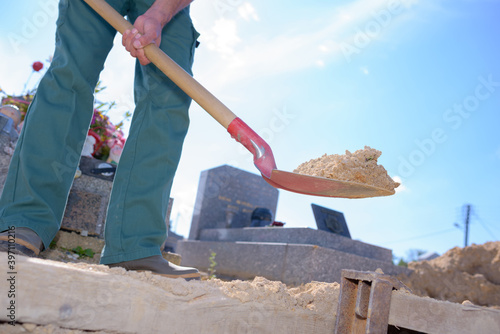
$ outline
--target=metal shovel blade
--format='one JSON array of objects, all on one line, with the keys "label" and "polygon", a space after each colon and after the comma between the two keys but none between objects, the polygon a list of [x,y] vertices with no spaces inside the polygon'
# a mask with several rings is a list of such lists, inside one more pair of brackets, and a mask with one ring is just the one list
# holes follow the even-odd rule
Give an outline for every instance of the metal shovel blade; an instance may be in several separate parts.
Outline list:
[{"label": "metal shovel blade", "polygon": [[327,197],[350,198],[366,198],[392,195],[396,192],[385,189],[365,184],[361,184],[355,182],[338,180],[295,173],[274,169],[271,173],[271,178],[262,175],[267,182],[274,187],[302,194]]}]

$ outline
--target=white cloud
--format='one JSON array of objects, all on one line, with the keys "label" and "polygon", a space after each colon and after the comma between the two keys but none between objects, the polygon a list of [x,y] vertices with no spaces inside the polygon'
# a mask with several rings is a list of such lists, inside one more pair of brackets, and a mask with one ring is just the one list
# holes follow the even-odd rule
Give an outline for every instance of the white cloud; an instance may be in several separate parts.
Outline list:
[{"label": "white cloud", "polygon": [[237,24],[235,20],[221,18],[216,20],[209,34],[207,34],[205,40],[207,43],[208,48],[216,52],[225,56],[231,56],[236,52],[235,48],[241,40],[237,32]]},{"label": "white cloud", "polygon": [[410,8],[414,5],[418,4],[419,2],[419,0],[401,0],[401,2],[406,8]]},{"label": "white cloud", "polygon": [[316,64],[318,67],[323,67],[325,66],[325,62],[322,60],[318,60],[317,59]]},{"label": "white cloud", "polygon": [[238,12],[241,17],[247,21],[253,20],[255,21],[259,21],[259,17],[255,9],[249,2],[245,2],[245,3],[238,7]]},{"label": "white cloud", "polygon": [[[200,65],[199,75],[213,77],[210,73],[217,73],[218,85],[225,86],[237,81],[252,77],[266,76],[294,71],[312,67],[324,66],[329,62],[336,59],[346,59],[341,47],[343,41],[353,42],[357,34],[365,29],[378,29],[378,33],[374,34],[369,30],[370,43],[359,50],[361,52],[383,36],[391,27],[392,23],[403,17],[409,10],[407,1],[403,0],[389,2],[385,0],[360,0],[340,7],[332,7],[332,11],[323,13],[322,17],[314,18],[314,27],[306,16],[302,22],[296,22],[287,29],[281,29],[281,33],[270,36],[268,32],[264,35],[253,36],[242,44],[238,32],[238,25],[242,21],[223,19],[218,19],[210,30],[203,32],[209,48],[219,53],[231,57],[224,57],[223,61],[212,59],[208,67],[204,64]],[[244,18],[253,17],[254,10],[250,4],[240,6],[240,15]],[[399,5],[398,10],[391,10],[390,3]],[[379,13],[387,13],[386,17]]]},{"label": "white cloud", "polygon": [[325,52],[325,53],[330,51],[328,47],[329,46],[327,46],[323,44],[319,46],[318,49],[323,52]]},{"label": "white cloud", "polygon": [[361,72],[366,75],[370,74],[369,73],[369,71],[367,67],[360,67]]},{"label": "white cloud", "polygon": [[393,176],[392,179],[396,182],[400,183],[400,185],[395,189],[396,193],[400,193],[401,192],[406,191],[408,190],[406,186],[402,183],[402,181],[401,177],[397,176]]},{"label": "white cloud", "polygon": [[12,52],[5,52],[5,50],[10,50],[10,44],[4,39],[0,39],[0,49],[4,51],[0,53],[0,88],[3,90],[5,94],[14,95],[20,95],[26,92],[24,90],[25,84],[27,90],[33,89],[40,78],[40,73],[32,73],[32,63],[35,61],[42,61],[44,64],[44,68],[41,73],[45,72],[47,64],[43,58],[38,58],[33,56],[27,52],[22,52],[18,53]]}]

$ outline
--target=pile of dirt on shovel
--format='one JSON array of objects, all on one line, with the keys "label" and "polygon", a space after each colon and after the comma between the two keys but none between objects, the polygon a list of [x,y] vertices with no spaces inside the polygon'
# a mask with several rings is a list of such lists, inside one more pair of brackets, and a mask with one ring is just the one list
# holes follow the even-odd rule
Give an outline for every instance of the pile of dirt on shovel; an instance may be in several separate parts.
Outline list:
[{"label": "pile of dirt on shovel", "polygon": [[463,248],[458,247],[451,249],[441,256],[429,261],[412,262],[407,266],[414,271],[409,276],[402,276],[398,278],[409,286],[415,295],[426,296],[436,299],[460,303],[470,302],[477,305],[492,307],[500,309],[500,241],[490,242],[480,245],[473,245]]}]

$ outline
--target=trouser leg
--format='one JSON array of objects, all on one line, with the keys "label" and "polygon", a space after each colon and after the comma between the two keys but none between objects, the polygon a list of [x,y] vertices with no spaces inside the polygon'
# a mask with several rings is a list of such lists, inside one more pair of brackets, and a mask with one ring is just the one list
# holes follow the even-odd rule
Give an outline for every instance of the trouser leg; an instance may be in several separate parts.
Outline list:
[{"label": "trouser leg", "polygon": [[[80,153],[86,136],[93,111],[93,93],[106,57],[112,45],[116,31],[81,0],[60,0],[56,34],[56,45],[52,63],[40,83],[35,97],[27,113],[24,126],[13,156],[0,203],[0,231],[10,226],[31,228],[41,237],[46,249],[60,227],[68,195],[80,157]],[[124,12],[125,1],[111,0],[112,5],[120,11]]]},{"label": "trouser leg", "polygon": [[[116,173],[109,205],[105,229],[105,246],[100,263],[107,264],[133,260],[161,254],[160,247],[166,237],[166,229],[165,218],[173,179],[180,158],[182,146],[189,124],[188,110],[191,99],[152,64],[143,67],[137,62],[134,87],[136,106],[128,138]],[[172,19],[164,29],[160,48],[190,74],[193,58],[194,47],[198,34],[193,28],[187,7]],[[141,5],[141,1],[136,1],[137,7],[131,9],[130,18],[133,21],[147,9],[147,4]]]}]

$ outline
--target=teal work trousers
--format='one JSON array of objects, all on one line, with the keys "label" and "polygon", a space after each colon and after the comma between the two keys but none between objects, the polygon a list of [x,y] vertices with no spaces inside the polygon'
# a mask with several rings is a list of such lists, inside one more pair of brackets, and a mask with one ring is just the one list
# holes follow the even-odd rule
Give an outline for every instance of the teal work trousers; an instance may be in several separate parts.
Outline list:
[{"label": "teal work trousers", "polygon": [[[59,14],[56,31],[56,44],[53,59],[49,68],[39,84],[36,95],[27,113],[24,126],[11,161],[7,178],[0,202],[0,232],[11,226],[32,228],[41,238],[47,249],[60,227],[68,196],[93,114],[94,91],[106,58],[112,47],[116,31],[87,5],[83,0],[61,0],[59,4]],[[189,124],[188,108],[192,100],[152,64],[143,66],[136,62],[134,88],[135,108],[128,137],[116,173],[108,208],[105,229],[105,245],[100,263],[109,264],[162,254],[160,248],[166,237],[165,217],[173,179],[181,154],[182,146]],[[160,48],[178,64],[191,74],[195,46],[198,35],[192,24],[187,7],[176,15],[163,29]],[[107,0],[109,4],[132,22],[149,8],[155,0]]]}]

